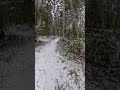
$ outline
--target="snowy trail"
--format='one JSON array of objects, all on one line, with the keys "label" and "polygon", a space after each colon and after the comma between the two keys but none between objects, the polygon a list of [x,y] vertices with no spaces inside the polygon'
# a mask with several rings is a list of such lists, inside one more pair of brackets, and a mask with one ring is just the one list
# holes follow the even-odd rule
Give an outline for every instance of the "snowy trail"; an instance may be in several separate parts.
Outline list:
[{"label": "snowy trail", "polygon": [[[60,38],[57,38],[50,41],[50,42],[45,45],[41,47],[37,47],[36,49],[35,56],[35,90],[83,90],[85,89],[81,89],[77,86],[79,85],[73,84],[75,85],[68,83],[71,82],[73,81],[71,80],[70,82],[70,78],[72,77],[68,77],[68,70],[65,68],[69,67],[66,63],[62,63],[60,57],[63,57],[61,56],[60,56],[59,52],[56,51],[57,47],[57,42],[58,42]],[[83,88],[82,86],[81,88]]]}]

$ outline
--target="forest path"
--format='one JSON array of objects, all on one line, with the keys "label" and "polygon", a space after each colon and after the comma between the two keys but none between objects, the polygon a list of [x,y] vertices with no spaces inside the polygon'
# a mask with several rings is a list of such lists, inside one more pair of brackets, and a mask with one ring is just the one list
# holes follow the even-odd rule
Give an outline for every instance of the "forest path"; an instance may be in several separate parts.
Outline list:
[{"label": "forest path", "polygon": [[[58,42],[60,38],[56,38],[54,39],[48,40],[50,39],[42,40],[49,43],[44,44],[46,45],[36,47],[35,54],[35,90],[84,90],[84,85],[82,85],[81,81],[85,81],[84,80],[78,79],[78,78],[74,72],[75,71],[71,71],[73,72],[73,76],[69,74],[70,67],[69,69],[69,67],[70,65],[63,62],[63,59],[60,58],[63,58],[59,53],[57,50],[57,42]],[[81,86],[83,87],[80,87]]]}]

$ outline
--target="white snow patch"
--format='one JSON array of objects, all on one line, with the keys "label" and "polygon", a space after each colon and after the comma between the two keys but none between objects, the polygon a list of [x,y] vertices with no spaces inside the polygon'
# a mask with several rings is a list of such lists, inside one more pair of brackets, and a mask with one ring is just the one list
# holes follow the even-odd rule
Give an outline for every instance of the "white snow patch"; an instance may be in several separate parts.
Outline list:
[{"label": "white snow patch", "polygon": [[[82,78],[77,77],[76,79],[75,74],[71,75],[69,75],[69,71],[73,69],[69,63],[62,63],[62,61],[64,58],[59,54],[60,53],[56,51],[57,47],[57,42],[58,42],[60,38],[55,38],[57,39],[53,39],[48,43],[46,45],[41,47],[41,46],[36,48],[35,55],[35,90],[85,90],[84,88],[85,84],[84,83],[85,79],[83,73],[82,75],[82,70],[79,71],[79,76]],[[45,41],[48,40],[47,38]],[[61,59],[59,58],[63,58],[63,59]],[[37,50],[40,49],[39,51]],[[76,80],[77,79],[79,80]],[[79,84],[76,84],[77,83]]]}]

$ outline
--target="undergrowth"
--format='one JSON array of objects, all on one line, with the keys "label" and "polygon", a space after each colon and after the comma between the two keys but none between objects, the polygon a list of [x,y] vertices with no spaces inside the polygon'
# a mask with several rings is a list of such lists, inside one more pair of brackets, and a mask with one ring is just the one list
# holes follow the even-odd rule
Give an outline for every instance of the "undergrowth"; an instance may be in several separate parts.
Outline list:
[{"label": "undergrowth", "polygon": [[68,60],[72,60],[76,62],[76,63],[80,63],[84,61],[84,52],[85,54],[84,50],[85,52],[84,48],[85,50],[84,42],[85,42],[83,38],[71,39],[63,38],[62,37],[58,43],[58,46],[60,53],[61,54],[66,57],[68,57]]}]

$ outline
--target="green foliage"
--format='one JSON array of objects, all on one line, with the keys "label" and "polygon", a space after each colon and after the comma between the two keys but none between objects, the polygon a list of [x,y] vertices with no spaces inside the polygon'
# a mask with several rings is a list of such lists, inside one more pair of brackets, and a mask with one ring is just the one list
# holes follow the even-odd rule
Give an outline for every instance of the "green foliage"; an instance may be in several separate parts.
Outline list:
[{"label": "green foliage", "polygon": [[37,13],[36,18],[36,22],[37,20],[36,26],[38,26],[36,29],[36,36],[45,35],[49,35],[49,31],[51,28],[50,27],[52,23],[52,18],[51,9],[51,5],[48,3],[43,3],[45,4],[39,3],[40,4],[35,6],[37,7],[36,10],[36,15]]},{"label": "green foliage", "polygon": [[[36,5],[36,26],[38,26],[36,34],[39,35],[57,35],[68,38],[77,38],[82,37],[83,34],[80,32],[79,32],[78,28],[82,28],[84,27],[79,24],[78,26],[79,20],[78,21],[79,17],[80,14],[78,10],[80,6],[80,2],[82,1],[78,0],[64,0],[65,2],[57,0],[45,0],[41,1],[41,3],[37,3],[40,5]],[[59,5],[58,3],[59,1]]]},{"label": "green foliage", "polygon": [[71,58],[71,56],[75,55],[76,57],[80,57],[80,55],[84,53],[84,39],[78,38],[80,39],[73,39],[61,38],[59,44],[59,49],[61,54],[65,56],[67,56]]},{"label": "green foliage", "polygon": [[49,34],[49,32],[44,30],[45,29],[40,29],[40,27],[35,29],[36,34],[36,38],[38,38],[40,36],[46,36],[44,35],[48,36]]}]

